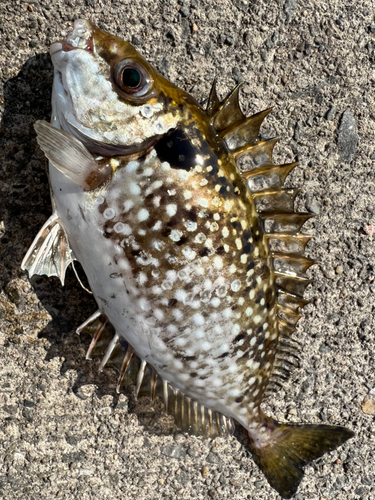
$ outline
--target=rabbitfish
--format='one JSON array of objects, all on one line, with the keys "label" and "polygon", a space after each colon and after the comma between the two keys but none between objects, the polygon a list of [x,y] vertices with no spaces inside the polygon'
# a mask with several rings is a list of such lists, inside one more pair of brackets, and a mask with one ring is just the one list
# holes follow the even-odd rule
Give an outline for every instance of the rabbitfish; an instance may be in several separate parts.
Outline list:
[{"label": "rabbitfish", "polygon": [[[94,322],[98,326],[87,356],[99,347],[104,355],[100,369],[116,357],[120,374],[118,390],[137,359],[136,393],[148,382],[153,398],[160,389],[168,412],[173,413],[182,429],[192,433],[214,435],[231,431],[233,421],[248,430],[253,458],[282,498],[290,498],[298,488],[306,464],[343,443],[354,434],[345,427],[279,423],[264,415],[260,407],[266,392],[276,385],[295,362],[297,345],[292,336],[305,301],[302,293],[310,282],[303,274],[313,262],[303,255],[309,236],[299,232],[310,214],[294,212],[295,189],[283,188],[284,180],[296,164],[275,165],[271,159],[275,140],[259,140],[259,127],[270,109],[245,118],[238,104],[239,86],[223,100],[218,99],[214,84],[205,110],[193,98],[160,75],[129,43],[104,32],[88,21],[78,20],[68,38],[51,44],[54,75],[51,124],[41,120],[35,124],[38,142],[48,158],[53,214],[40,231],[21,265],[30,274],[46,274],[64,279],[67,266],[75,260],[80,261],[99,309],[79,330]],[[241,174],[235,160],[247,154],[254,168]],[[113,338],[103,343],[105,324],[113,325]]]}]

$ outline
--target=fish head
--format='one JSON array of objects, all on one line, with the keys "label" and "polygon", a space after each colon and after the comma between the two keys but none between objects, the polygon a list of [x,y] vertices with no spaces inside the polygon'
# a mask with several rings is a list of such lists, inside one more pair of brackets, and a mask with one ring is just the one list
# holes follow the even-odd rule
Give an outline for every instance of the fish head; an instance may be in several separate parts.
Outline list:
[{"label": "fish head", "polygon": [[153,68],[136,50],[131,44],[101,30],[89,21],[76,20],[72,32],[64,40],[53,43],[50,50],[55,72],[52,103],[53,111],[53,119],[58,127],[78,139],[93,153],[109,156],[143,153],[156,142],[158,138],[177,126],[184,116],[189,105],[197,106],[193,98],[173,85]]}]

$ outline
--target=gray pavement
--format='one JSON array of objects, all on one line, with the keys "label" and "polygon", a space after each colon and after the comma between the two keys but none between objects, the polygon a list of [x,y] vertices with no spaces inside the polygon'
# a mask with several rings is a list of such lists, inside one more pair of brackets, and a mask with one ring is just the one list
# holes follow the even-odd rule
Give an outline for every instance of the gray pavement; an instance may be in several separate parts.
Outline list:
[{"label": "gray pavement", "polygon": [[142,399],[136,402],[131,392],[116,398],[114,387],[116,374],[109,369],[97,375],[97,363],[84,360],[89,335],[76,336],[74,329],[95,311],[95,304],[69,271],[64,289],[56,278],[35,277],[29,281],[19,265],[34,236],[51,213],[45,159],[37,146],[32,125],[36,119],[49,119],[52,67],[47,51],[51,41],[66,34],[75,18],[89,18],[101,27],[130,41],[165,75],[204,103],[216,73],[221,96],[230,90],[237,81],[245,80],[241,101],[247,113],[274,107],[262,130],[263,137],[281,136],[275,152],[276,161],[289,162],[296,157],[302,166],[291,175],[287,184],[302,187],[296,206],[318,214],[305,228],[315,235],[308,247],[308,255],[320,262],[309,271],[315,285],[306,292],[311,300],[297,329],[303,348],[301,368],[295,372],[285,388],[264,403],[264,412],[282,421],[343,424],[357,433],[346,445],[309,466],[295,500],[374,500],[375,389],[374,338],[375,288],[375,144],[374,137],[375,31],[374,8],[371,2],[338,1],[188,0],[184,3],[173,0],[55,0],[2,0],[0,7],[0,79],[2,84],[0,143],[0,397],[0,496],[5,499],[111,499],[163,500],[190,499],[272,500],[278,498],[236,437],[207,440],[183,436],[161,410],[161,405]]}]

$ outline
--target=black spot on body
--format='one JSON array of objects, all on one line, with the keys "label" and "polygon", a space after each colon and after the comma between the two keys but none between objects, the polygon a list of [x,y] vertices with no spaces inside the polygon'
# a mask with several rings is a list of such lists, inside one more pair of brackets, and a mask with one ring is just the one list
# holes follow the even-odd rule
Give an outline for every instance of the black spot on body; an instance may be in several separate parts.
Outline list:
[{"label": "black spot on body", "polygon": [[218,183],[222,185],[222,186],[226,188],[226,187],[230,186],[229,182],[228,181],[225,177],[220,176],[218,179]]},{"label": "black spot on body", "polygon": [[243,246],[243,252],[247,254],[250,254],[252,250],[252,245],[248,242],[244,245]]},{"label": "black spot on body", "polygon": [[162,162],[168,162],[172,168],[182,169],[188,171],[196,166],[196,154],[198,153],[183,130],[177,128],[162,137],[155,146],[155,149],[159,159]]},{"label": "black spot on body", "polygon": [[[254,230],[253,237],[254,243],[258,243],[262,240],[263,234],[262,232],[259,224],[254,224]],[[258,234],[255,233],[259,232],[258,233]]]},{"label": "black spot on body", "polygon": [[[208,173],[208,175],[215,176],[218,174],[218,169],[216,165],[214,163],[211,167],[211,169]],[[213,162],[215,162],[217,161],[213,159]]]},{"label": "black spot on body", "polygon": [[193,281],[192,281],[188,283],[185,283],[185,290],[192,290],[194,287],[196,283]]},{"label": "black spot on body", "polygon": [[263,279],[268,279],[270,275],[270,271],[269,267],[265,265],[263,269],[263,274],[262,272]]},{"label": "black spot on body", "polygon": [[199,251],[199,255],[202,257],[208,256],[210,252],[210,250],[207,247],[203,248],[203,249]]},{"label": "black spot on body", "polygon": [[179,241],[176,242],[176,245],[180,246],[188,242],[188,237],[186,236],[182,236]]},{"label": "black spot on body", "polygon": [[229,354],[229,352],[226,352],[224,353],[217,358],[220,359],[221,358],[222,359],[228,356]]},{"label": "black spot on body", "polygon": [[167,227],[166,227],[161,231],[161,235],[165,237],[169,237],[169,236],[171,233],[171,229]]},{"label": "black spot on body", "polygon": [[269,308],[273,305],[274,297],[274,290],[272,289],[268,289],[266,292],[266,304],[267,308]]},{"label": "black spot on body", "polygon": [[233,221],[232,220],[232,224],[233,228],[240,232],[241,232],[242,228],[242,227],[239,221],[237,220]]},{"label": "black spot on body", "polygon": [[199,375],[197,374],[199,373],[193,372],[191,374],[190,372],[190,377],[195,378]]},{"label": "black spot on body", "polygon": [[242,332],[236,336],[233,342],[236,343],[240,341],[241,340],[243,340],[246,336],[246,332]]},{"label": "black spot on body", "polygon": [[177,215],[169,219],[169,221],[167,223],[167,227],[173,227],[179,224],[180,222],[180,217]]},{"label": "black spot on body", "polygon": [[168,305],[170,307],[174,307],[177,303],[178,302],[177,299],[173,298],[171,298],[170,300],[169,298]]},{"label": "black spot on body", "polygon": [[221,255],[225,253],[224,245],[223,247],[222,245],[220,246],[216,249],[216,254]]},{"label": "black spot on body", "polygon": [[251,278],[247,280],[247,284],[250,288],[251,289],[256,289],[257,287],[257,283],[255,279],[253,278]]},{"label": "black spot on body", "polygon": [[187,217],[185,218],[193,222],[197,222],[197,212],[195,207],[193,207],[189,210],[185,210],[184,212],[184,216]]},{"label": "black spot on body", "polygon": [[262,335],[261,337],[258,337],[256,341],[256,346],[258,347],[264,343],[264,339]]},{"label": "black spot on body", "polygon": [[245,242],[249,240],[251,237],[252,239],[252,233],[251,229],[247,229],[243,231],[242,236],[242,240]]},{"label": "black spot on body", "polygon": [[241,397],[237,397],[235,400],[236,403],[241,403],[243,401],[244,397],[245,396],[239,396]]}]

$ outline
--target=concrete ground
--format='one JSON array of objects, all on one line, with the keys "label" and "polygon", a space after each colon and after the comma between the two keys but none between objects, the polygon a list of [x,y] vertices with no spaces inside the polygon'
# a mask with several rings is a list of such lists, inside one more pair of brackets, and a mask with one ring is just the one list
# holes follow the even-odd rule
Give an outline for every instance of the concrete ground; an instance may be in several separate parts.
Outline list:
[{"label": "concrete ground", "polygon": [[315,212],[317,216],[306,228],[314,234],[307,254],[320,262],[309,271],[315,285],[306,292],[311,301],[297,330],[303,344],[302,363],[287,386],[264,404],[264,411],[281,421],[343,424],[354,430],[357,435],[343,447],[310,465],[295,500],[374,500],[375,391],[374,340],[375,284],[374,279],[375,191],[374,90],[375,78],[375,22],[372,2],[293,0],[186,0],[53,0],[3,0],[0,4],[1,149],[0,256],[0,496],[5,499],[117,499],[160,500],[193,499],[272,500],[278,498],[236,437],[203,440],[165,431],[172,426],[159,407],[146,400],[135,402],[131,393],[115,397],[114,386],[115,374],[108,370],[99,376],[96,364],[83,359],[90,337],[75,335],[75,328],[95,310],[95,302],[80,288],[71,270],[64,289],[56,278],[28,277],[19,269],[22,258],[51,211],[45,160],[35,141],[34,120],[49,119],[52,76],[52,64],[47,53],[50,42],[66,34],[75,18],[89,18],[101,27],[132,42],[161,72],[204,103],[215,73],[218,77],[218,89],[222,96],[239,81],[244,80],[242,107],[248,113],[274,107],[262,130],[263,137],[281,136],[275,159],[286,163],[297,158],[301,166],[290,178],[289,184],[301,187],[297,206]]}]

